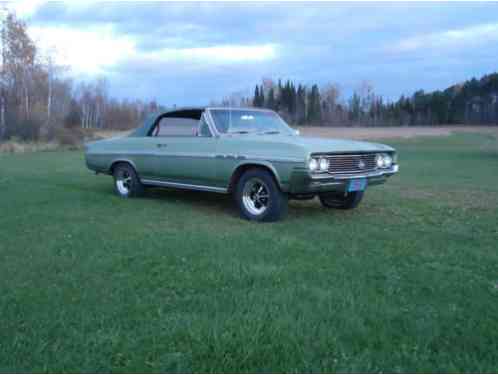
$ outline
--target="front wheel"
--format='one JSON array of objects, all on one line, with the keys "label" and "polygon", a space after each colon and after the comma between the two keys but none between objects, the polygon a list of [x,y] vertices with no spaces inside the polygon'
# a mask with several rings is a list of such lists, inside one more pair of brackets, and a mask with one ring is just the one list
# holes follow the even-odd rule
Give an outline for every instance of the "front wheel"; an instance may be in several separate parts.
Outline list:
[{"label": "front wheel", "polygon": [[118,195],[125,198],[132,197],[136,197],[142,195],[144,188],[133,167],[126,163],[120,163],[114,167],[113,172],[114,181],[115,185],[115,190]]},{"label": "front wheel", "polygon": [[248,220],[255,221],[277,221],[284,217],[287,212],[288,204],[288,199],[287,195],[281,192],[270,172],[262,169],[251,169],[243,174],[239,180],[236,187],[235,196],[242,217]]},{"label": "front wheel", "polygon": [[352,209],[357,207],[361,201],[364,195],[364,191],[358,191],[349,193],[339,192],[335,192],[321,193],[319,196],[320,201],[323,206],[328,208],[347,209]]}]

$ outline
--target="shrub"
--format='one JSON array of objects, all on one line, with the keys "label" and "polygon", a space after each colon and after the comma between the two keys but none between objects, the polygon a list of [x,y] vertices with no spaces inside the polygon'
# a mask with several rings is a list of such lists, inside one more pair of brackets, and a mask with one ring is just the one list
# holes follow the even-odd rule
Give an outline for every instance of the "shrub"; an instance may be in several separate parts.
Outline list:
[{"label": "shrub", "polygon": [[0,144],[0,153],[20,153],[40,151],[51,151],[57,149],[58,145],[54,143],[43,143],[23,142],[13,139],[8,141]]},{"label": "shrub", "polygon": [[19,120],[15,117],[7,118],[6,129],[6,133],[5,135],[7,139],[16,138],[25,141],[38,141],[40,137],[41,122],[36,119]]},{"label": "shrub", "polygon": [[85,138],[85,134],[81,129],[77,128],[70,129],[62,128],[57,130],[56,138],[58,143],[63,146],[68,146],[72,149],[79,148],[83,143]]},{"label": "shrub", "polygon": [[10,140],[10,141],[4,143],[0,143],[0,153],[20,153],[25,152],[25,148],[24,145],[15,141]]}]

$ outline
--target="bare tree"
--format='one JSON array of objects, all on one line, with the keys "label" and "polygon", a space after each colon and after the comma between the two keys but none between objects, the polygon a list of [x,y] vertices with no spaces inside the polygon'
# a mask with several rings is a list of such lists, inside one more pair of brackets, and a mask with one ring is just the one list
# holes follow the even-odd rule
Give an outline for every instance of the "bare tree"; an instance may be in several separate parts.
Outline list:
[{"label": "bare tree", "polygon": [[322,116],[325,123],[332,125],[339,123],[342,119],[342,114],[338,105],[339,104],[340,90],[339,85],[335,83],[329,83],[323,87],[321,91],[322,107]]}]

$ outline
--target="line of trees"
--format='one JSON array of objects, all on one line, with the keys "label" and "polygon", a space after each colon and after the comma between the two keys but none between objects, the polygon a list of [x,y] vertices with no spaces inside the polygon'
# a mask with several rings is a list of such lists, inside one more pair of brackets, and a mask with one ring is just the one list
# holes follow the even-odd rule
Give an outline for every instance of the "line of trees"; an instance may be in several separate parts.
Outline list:
[{"label": "line of trees", "polygon": [[[283,84],[281,79],[276,83],[270,79],[263,79],[261,85],[256,85],[252,99],[242,99],[240,105],[249,104],[255,107],[262,107],[276,110],[290,123],[302,125],[330,125],[397,126],[460,124],[473,124],[498,125],[498,72],[484,76],[479,80],[474,78],[461,84],[454,85],[444,90],[426,93],[422,90],[417,91],[410,97],[401,96],[396,102],[384,102],[383,98],[375,93],[372,85],[364,80],[347,101],[341,100],[339,85],[331,83],[320,88],[315,84],[308,87],[288,80]],[[233,105],[233,100],[226,101]]]},{"label": "line of trees", "polygon": [[[149,102],[112,99],[109,94],[109,83],[104,79],[98,79],[93,82],[73,82],[67,68],[56,64],[53,52],[42,53],[27,33],[26,24],[13,14],[7,14],[1,22],[0,39],[0,141],[14,137],[26,140],[53,139],[66,129],[126,129],[137,126],[149,112],[159,110],[160,106],[154,101]],[[410,97],[401,96],[396,102],[385,102],[381,96],[376,94],[371,83],[362,82],[349,99],[342,98],[339,85],[332,83],[320,87],[316,84],[308,86],[291,81],[264,79],[255,88],[252,97],[240,93],[233,94],[223,101],[222,105],[238,105],[270,108],[279,112],[289,123],[303,125],[340,126],[356,125],[371,126],[395,126],[457,124],[498,124],[498,72],[449,87],[445,90],[426,93],[420,89]]]},{"label": "line of trees", "polygon": [[151,111],[157,110],[158,106],[154,101],[146,103],[141,101],[115,100],[109,96],[109,85],[105,79],[98,79],[94,82],[83,82],[75,83],[71,78],[67,67],[57,65],[54,61],[55,51],[42,53],[27,33],[27,25],[11,13],[7,13],[1,22],[0,39],[0,55],[1,59],[0,74],[0,141],[14,137],[25,140],[53,139],[64,129],[94,128],[123,129],[134,127]]}]

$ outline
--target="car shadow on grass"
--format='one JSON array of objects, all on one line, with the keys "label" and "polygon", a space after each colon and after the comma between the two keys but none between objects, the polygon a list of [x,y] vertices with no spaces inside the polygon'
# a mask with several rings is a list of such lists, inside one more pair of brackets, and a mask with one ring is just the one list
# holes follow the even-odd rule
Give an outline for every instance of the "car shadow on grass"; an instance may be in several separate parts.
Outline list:
[{"label": "car shadow on grass", "polygon": [[[239,218],[240,216],[237,205],[232,196],[233,195],[207,192],[185,190],[165,188],[147,188],[144,198],[149,199],[181,204],[191,206],[192,209],[197,209],[209,212],[215,214],[220,214],[235,218]],[[333,215],[337,210],[326,209],[322,207],[317,198],[304,201],[292,200],[289,201],[289,211],[286,219],[298,219],[305,216],[309,218],[327,215]]]},{"label": "car shadow on grass", "polygon": [[[179,206],[184,206],[186,209],[209,215],[222,215],[228,218],[239,219],[240,215],[237,205],[232,195],[209,192],[185,190],[170,188],[148,187],[141,198],[150,201],[157,201],[158,203],[171,204]],[[289,200],[289,210],[284,220],[287,222],[291,221],[299,221],[304,218],[309,219],[325,219],[339,216],[343,219],[353,219],[357,211],[362,210],[361,207],[348,211],[324,208],[320,203],[317,197],[311,200]],[[75,191],[77,190],[86,194],[98,195],[100,199],[106,200],[108,196],[118,198],[112,184],[103,184],[89,186],[84,186],[72,184],[66,184],[65,189],[70,188]]]},{"label": "car shadow on grass", "polygon": [[[170,188],[147,187],[142,199],[155,200],[159,202],[176,204],[189,206],[191,209],[206,212],[210,214],[223,215],[233,218],[240,218],[240,216],[237,205],[231,194],[222,194],[211,192],[195,191]],[[317,218],[325,216],[334,216],[340,213],[346,213],[342,210],[328,209],[321,206],[317,197],[311,200],[289,200],[289,211],[286,220],[299,220],[304,217],[309,218]],[[100,184],[92,187],[92,193],[101,196],[117,196],[112,184]],[[88,192],[88,187],[83,188],[78,187],[78,189]]]},{"label": "car shadow on grass", "polygon": [[223,214],[232,217],[239,217],[236,205],[231,195],[209,192],[185,190],[166,188],[147,188],[143,198],[174,203],[191,206],[193,209],[197,208]]}]

